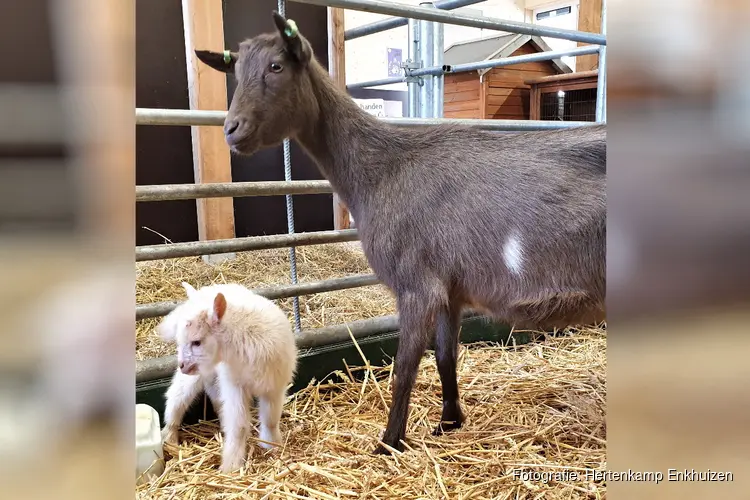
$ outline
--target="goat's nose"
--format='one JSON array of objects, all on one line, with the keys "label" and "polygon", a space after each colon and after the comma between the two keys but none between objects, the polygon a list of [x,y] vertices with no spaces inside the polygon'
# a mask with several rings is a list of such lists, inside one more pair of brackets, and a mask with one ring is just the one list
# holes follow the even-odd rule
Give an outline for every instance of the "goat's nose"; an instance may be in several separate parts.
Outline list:
[{"label": "goat's nose", "polygon": [[229,136],[233,133],[239,128],[240,122],[238,119],[232,119],[234,120],[229,120],[225,121],[224,127],[224,131],[225,135]]},{"label": "goat's nose", "polygon": [[180,362],[179,365],[180,370],[182,370],[184,368],[185,364],[184,362]]}]

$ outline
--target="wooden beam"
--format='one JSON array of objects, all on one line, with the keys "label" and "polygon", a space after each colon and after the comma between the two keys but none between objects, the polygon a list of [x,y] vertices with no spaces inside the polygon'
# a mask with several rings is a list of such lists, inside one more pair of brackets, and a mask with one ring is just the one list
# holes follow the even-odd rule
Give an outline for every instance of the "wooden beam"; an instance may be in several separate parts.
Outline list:
[{"label": "wooden beam", "polygon": [[[190,109],[215,110],[227,109],[227,96],[226,75],[200,63],[194,53],[194,49],[224,50],[225,43],[224,36],[222,0],[182,0]],[[221,127],[192,126],[192,137],[195,183],[231,182],[231,157]],[[196,199],[199,241],[235,238],[234,206],[232,198]],[[233,253],[203,257],[206,262],[214,262],[233,257]]]},{"label": "wooden beam", "polygon": [[480,75],[478,79],[479,89],[479,119],[486,119],[487,115],[487,95],[489,88],[488,81],[489,83],[489,78],[484,78],[485,75],[490,76],[487,74],[483,75]]},{"label": "wooden beam", "polygon": [[[337,86],[346,92],[345,54],[344,23],[345,10],[343,9],[328,7],[328,51],[329,73]],[[334,191],[333,199],[334,229],[338,230],[342,229],[346,229],[350,227],[350,215],[345,205]]]},{"label": "wooden beam", "polygon": [[[582,31],[596,33],[601,33],[602,0],[580,0],[578,18],[578,25],[577,30]],[[576,72],[587,71],[593,70],[598,68],[598,54],[589,54],[576,57]],[[578,42],[578,47],[591,44]]]}]

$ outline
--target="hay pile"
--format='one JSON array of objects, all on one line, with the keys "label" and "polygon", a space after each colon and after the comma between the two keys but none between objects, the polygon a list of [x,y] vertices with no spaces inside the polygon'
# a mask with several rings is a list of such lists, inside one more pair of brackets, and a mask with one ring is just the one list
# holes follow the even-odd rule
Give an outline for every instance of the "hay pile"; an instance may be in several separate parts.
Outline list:
[{"label": "hay pile", "polygon": [[543,343],[506,348],[490,345],[462,346],[459,359],[459,386],[467,421],[463,429],[436,438],[431,435],[441,411],[440,383],[432,355],[424,358],[412,398],[407,440],[410,448],[403,454],[390,457],[372,455],[385,423],[390,397],[391,367],[370,370],[365,382],[353,382],[351,366],[339,372],[336,383],[313,383],[290,398],[285,408],[282,431],[285,441],[281,449],[266,451],[250,443],[251,453],[246,470],[224,475],[217,470],[220,460],[220,435],[217,422],[204,422],[184,429],[181,447],[166,446],[167,469],[162,476],[137,488],[136,498],[162,499],[305,498],[318,499],[351,498],[395,499],[480,498],[546,499],[567,498],[604,498],[605,486],[582,477],[549,482],[527,481],[514,477],[513,470],[535,470],[541,472],[599,470],[606,469],[605,385],[606,339],[604,330],[589,329],[564,337],[548,338]]},{"label": "hay pile", "polygon": [[[136,263],[136,304],[185,299],[185,292],[180,283],[185,280],[196,287],[217,283],[236,282],[252,288],[290,284],[289,253],[287,248],[238,253],[237,258],[214,266],[204,263],[200,257],[180,258]],[[302,329],[316,328],[395,313],[395,299],[383,284],[299,297]],[[303,283],[360,274],[372,274],[371,270],[361,249],[356,242],[297,247],[297,267],[299,282]],[[136,359],[140,360],[174,354],[174,347],[164,343],[152,331],[161,318],[150,318],[136,323]],[[275,301],[293,320],[292,298]]]}]

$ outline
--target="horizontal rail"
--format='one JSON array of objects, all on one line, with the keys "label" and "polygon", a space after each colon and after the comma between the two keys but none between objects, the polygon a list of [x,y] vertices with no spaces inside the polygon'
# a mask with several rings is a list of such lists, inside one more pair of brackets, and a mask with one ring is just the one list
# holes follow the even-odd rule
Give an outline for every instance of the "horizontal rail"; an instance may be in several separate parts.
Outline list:
[{"label": "horizontal rail", "polygon": [[606,45],[606,37],[601,34],[572,30],[541,26],[533,24],[499,19],[488,17],[477,17],[449,12],[438,9],[413,6],[378,0],[291,0],[299,3],[347,9],[409,18],[440,23],[471,27],[513,33],[533,35],[601,45]]},{"label": "horizontal rail", "polygon": [[[597,45],[590,45],[571,49],[550,51],[495,59],[468,63],[457,65],[444,65],[418,69],[411,72],[411,76],[432,76],[509,66],[517,64],[550,60],[568,56],[572,57],[598,53],[601,48]],[[374,87],[404,82],[406,76],[401,76],[349,84],[346,89]]]},{"label": "horizontal rail", "polygon": [[[443,68],[445,73],[455,73],[508,66],[524,63],[550,60],[565,57],[573,57],[599,53],[600,47],[596,45],[590,45],[572,49],[564,50],[547,51],[538,53],[515,56],[485,61],[468,63],[448,66]],[[424,69],[419,69],[412,72],[413,75],[418,76],[429,73],[422,73]]]},{"label": "horizontal rail", "polygon": [[[388,315],[318,328],[306,330],[299,333],[296,339],[297,346],[300,351],[343,343],[350,342],[351,338],[349,332],[355,339],[359,340],[392,332],[397,332],[400,328],[398,315]],[[171,377],[177,368],[176,355],[170,355],[157,358],[136,361],[136,383],[148,382]],[[463,315],[464,319],[480,316],[477,311],[467,310]]]},{"label": "horizontal rail", "polygon": [[[460,119],[438,118],[433,119],[413,118],[398,118],[380,117],[379,120],[392,125],[408,127],[413,126],[432,126],[444,124],[462,125],[485,130],[498,131],[522,131],[545,130],[593,125],[595,122],[567,122],[555,120],[544,121],[538,120],[504,120],[482,119]],[[222,126],[227,111],[192,110],[146,108],[136,108],[136,125],[174,125],[191,126],[195,125]]]},{"label": "horizontal rail", "polygon": [[144,202],[186,200],[204,198],[237,197],[290,195],[313,194],[325,194],[332,193],[332,187],[328,181],[260,181],[258,182],[242,182],[191,184],[154,185],[136,186],[136,202]]},{"label": "horizontal rail", "polygon": [[[397,315],[385,316],[351,322],[346,324],[336,325],[303,331],[297,336],[296,343],[299,350],[307,349],[344,342],[350,340],[349,330],[356,339],[360,339],[398,330],[399,324]],[[136,383],[145,382],[168,378],[172,376],[177,367],[175,354],[136,362]]]},{"label": "horizontal rail", "polygon": [[354,241],[358,239],[357,229],[338,230],[285,234],[214,240],[154,245],[136,246],[135,257],[136,262],[174,258],[190,257],[224,253],[282,248]]},{"label": "horizontal rail", "polygon": [[460,125],[485,130],[503,132],[515,132],[548,130],[598,125],[594,122],[576,121],[539,120],[470,119],[421,118],[381,118],[381,121],[393,125],[404,127],[412,127],[433,126],[443,124]]},{"label": "horizontal rail", "polygon": [[[364,25],[345,31],[344,38],[347,41],[355,39],[407,25],[409,19],[401,17],[393,17]],[[434,7],[443,10],[451,10],[483,2],[484,0],[444,0],[434,2]]]},{"label": "horizontal rail", "polygon": [[[381,283],[373,273],[366,275],[358,275],[293,285],[285,285],[253,289],[253,292],[272,300],[308,295],[375,285]],[[178,301],[166,301],[153,303],[136,305],[136,320],[148,319],[167,315],[182,302]]]}]

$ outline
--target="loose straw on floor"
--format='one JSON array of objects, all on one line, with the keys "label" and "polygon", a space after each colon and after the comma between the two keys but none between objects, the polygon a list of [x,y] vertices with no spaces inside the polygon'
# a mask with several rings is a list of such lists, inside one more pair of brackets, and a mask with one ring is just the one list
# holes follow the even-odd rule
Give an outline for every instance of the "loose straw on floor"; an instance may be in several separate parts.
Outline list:
[{"label": "loose straw on floor", "polygon": [[[283,443],[277,450],[266,451],[256,446],[257,430],[253,431],[246,468],[230,475],[217,472],[222,449],[217,422],[203,422],[186,428],[180,447],[167,446],[167,472],[137,489],[137,499],[333,498],[414,499],[505,499],[604,498],[606,487],[587,478],[583,471],[606,468],[605,376],[606,360],[606,334],[604,329],[585,329],[538,343],[506,348],[488,344],[461,346],[458,369],[461,400],[467,419],[462,429],[436,437],[431,434],[441,415],[441,390],[433,355],[424,358],[412,396],[405,452],[387,456],[372,455],[384,428],[391,399],[390,384],[392,366],[373,368],[363,356],[363,367],[345,366],[334,374],[335,380],[324,383],[314,381],[289,399],[282,422]],[[548,483],[518,476],[514,471],[564,472]],[[366,373],[356,381],[353,374]]]}]

